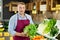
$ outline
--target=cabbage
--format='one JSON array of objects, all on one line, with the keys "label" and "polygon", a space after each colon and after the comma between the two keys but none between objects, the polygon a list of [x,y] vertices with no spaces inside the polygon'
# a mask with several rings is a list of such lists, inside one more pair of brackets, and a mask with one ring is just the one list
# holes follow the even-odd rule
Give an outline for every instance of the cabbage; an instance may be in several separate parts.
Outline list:
[{"label": "cabbage", "polygon": [[50,32],[52,27],[54,27],[56,23],[56,20],[54,19],[48,19],[50,20],[45,20],[40,24],[39,25],[37,33],[38,32],[41,34],[46,34]]}]

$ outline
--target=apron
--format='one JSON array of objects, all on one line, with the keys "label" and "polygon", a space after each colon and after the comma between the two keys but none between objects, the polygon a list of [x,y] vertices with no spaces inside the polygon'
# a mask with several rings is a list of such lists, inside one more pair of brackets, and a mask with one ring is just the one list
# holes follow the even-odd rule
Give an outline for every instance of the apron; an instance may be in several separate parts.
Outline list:
[{"label": "apron", "polygon": [[[15,31],[17,32],[21,32],[19,33],[23,32],[23,30],[25,27],[26,26],[30,24],[30,21],[28,19],[24,20],[19,20],[18,15],[17,17],[17,25]],[[30,38],[28,37],[16,36],[15,37],[14,35],[13,40],[30,40]],[[27,18],[27,17],[26,16],[26,18]]]}]

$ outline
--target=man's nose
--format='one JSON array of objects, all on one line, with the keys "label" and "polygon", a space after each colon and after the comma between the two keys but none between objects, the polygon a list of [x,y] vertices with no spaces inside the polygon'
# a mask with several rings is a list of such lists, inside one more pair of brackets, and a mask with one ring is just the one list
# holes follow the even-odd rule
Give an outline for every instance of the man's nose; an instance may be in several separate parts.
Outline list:
[{"label": "man's nose", "polygon": [[23,10],[23,8],[20,9]]}]

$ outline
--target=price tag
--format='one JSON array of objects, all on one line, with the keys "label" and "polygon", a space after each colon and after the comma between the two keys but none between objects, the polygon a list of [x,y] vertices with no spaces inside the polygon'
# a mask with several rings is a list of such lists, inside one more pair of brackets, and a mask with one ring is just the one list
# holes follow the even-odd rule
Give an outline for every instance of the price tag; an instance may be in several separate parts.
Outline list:
[{"label": "price tag", "polygon": [[9,36],[9,33],[8,32],[4,32],[4,36]]},{"label": "price tag", "polygon": [[2,32],[0,32],[0,36],[2,36]]},{"label": "price tag", "polygon": [[0,40],[5,40],[4,36],[3,38],[0,38]]},{"label": "price tag", "polygon": [[13,37],[10,37],[10,40],[13,40]]}]

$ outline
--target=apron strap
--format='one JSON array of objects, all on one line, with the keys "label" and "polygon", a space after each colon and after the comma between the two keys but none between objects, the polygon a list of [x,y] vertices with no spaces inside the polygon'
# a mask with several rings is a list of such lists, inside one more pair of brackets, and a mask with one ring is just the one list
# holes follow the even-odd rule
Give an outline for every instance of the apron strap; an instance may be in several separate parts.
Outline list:
[{"label": "apron strap", "polygon": [[25,14],[26,19],[28,19],[26,15]]},{"label": "apron strap", "polygon": [[17,15],[17,21],[19,18],[17,13]]}]

